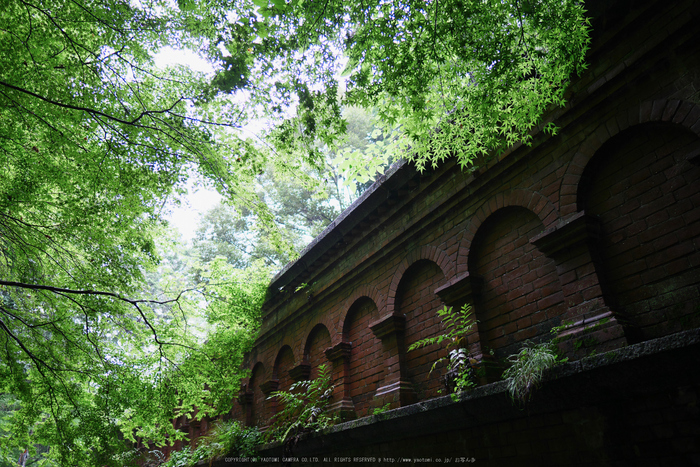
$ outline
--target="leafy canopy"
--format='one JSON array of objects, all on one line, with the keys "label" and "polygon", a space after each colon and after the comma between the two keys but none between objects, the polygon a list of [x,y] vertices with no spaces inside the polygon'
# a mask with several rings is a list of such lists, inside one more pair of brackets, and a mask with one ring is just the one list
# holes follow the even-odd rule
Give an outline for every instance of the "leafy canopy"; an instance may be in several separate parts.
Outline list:
[{"label": "leafy canopy", "polygon": [[[250,13],[246,27],[236,24],[232,30],[246,29],[251,53],[256,58],[246,74],[256,76],[270,103],[296,102],[296,116],[284,118],[272,133],[278,151],[301,152],[313,159],[320,145],[334,145],[345,128],[339,109],[349,105],[377,109],[377,117],[391,142],[363,157],[349,157],[347,170],[361,177],[380,168],[387,155],[399,155],[413,160],[420,168],[456,156],[463,168],[473,164],[477,157],[499,151],[519,141],[526,142],[548,105],[564,105],[564,92],[572,74],[585,68],[584,58],[588,45],[588,22],[581,2],[572,0],[430,0],[388,0],[377,2],[350,0],[308,1],[254,0],[258,10]],[[284,113],[284,105],[269,106]]]},{"label": "leafy canopy", "polygon": [[[371,130],[375,146],[341,152],[339,166],[362,184],[391,157],[409,157],[421,168],[456,155],[463,167],[472,164],[476,157],[527,139],[547,106],[563,104],[564,90],[571,74],[581,69],[588,38],[582,4],[571,0],[459,1],[253,0],[249,1],[87,0],[5,0],[0,11],[0,260],[0,393],[2,400],[0,456],[15,460],[22,451],[67,465],[127,465],[126,443],[141,435],[160,443],[184,436],[171,428],[170,418],[199,409],[198,416],[228,411],[241,375],[237,366],[254,337],[268,273],[262,266],[243,272],[215,260],[203,270],[207,289],[145,298],[145,273],[161,261],[156,246],[167,202],[181,193],[192,172],[237,204],[254,212],[262,225],[275,226],[275,216],[256,191],[257,179],[270,165],[281,176],[325,173],[325,156],[343,147],[346,124],[341,111],[355,105],[373,110],[380,128]],[[181,68],[157,70],[152,55],[163,46],[196,49],[217,65],[213,78]],[[264,115],[271,123],[263,144],[244,137],[243,125]],[[284,241],[277,228],[266,231],[272,246]]]},{"label": "leafy canopy", "polygon": [[233,118],[224,102],[217,102],[208,78],[182,68],[156,70],[151,55],[164,45],[197,47],[205,40],[169,2],[83,1],[68,2],[8,0],[0,8],[0,208],[0,394],[4,399],[0,427],[0,458],[15,462],[26,449],[29,458],[66,465],[124,465],[129,463],[127,442],[140,435],[158,443],[184,436],[173,431],[171,419],[198,406],[201,415],[229,410],[240,378],[240,358],[253,340],[269,274],[263,267],[244,273],[213,264],[208,272],[213,278],[203,296],[180,291],[161,297],[146,296],[144,275],[161,260],[155,247],[167,202],[180,192],[193,171],[224,194],[265,213],[250,185],[258,172],[257,161],[264,156],[234,130],[245,120]]}]

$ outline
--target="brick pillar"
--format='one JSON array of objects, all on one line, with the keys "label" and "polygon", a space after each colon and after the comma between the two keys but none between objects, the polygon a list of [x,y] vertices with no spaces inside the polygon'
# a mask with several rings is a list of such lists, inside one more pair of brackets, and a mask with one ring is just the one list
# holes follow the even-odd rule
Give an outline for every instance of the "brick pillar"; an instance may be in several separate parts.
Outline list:
[{"label": "brick pillar", "polygon": [[370,328],[375,335],[382,343],[384,363],[384,377],[382,385],[378,388],[371,406],[375,408],[382,407],[388,403],[392,409],[417,402],[417,397],[412,385],[406,376],[406,368],[405,357],[406,353],[405,342],[405,323],[406,319],[404,315],[389,315],[371,324]]},{"label": "brick pillar", "polygon": [[471,274],[467,272],[455,278],[448,283],[435,290],[435,294],[439,296],[446,305],[455,308],[461,309],[463,305],[468,304],[472,305],[472,316],[475,324],[460,345],[468,350],[470,358],[476,363],[477,376],[480,384],[485,384],[491,381],[495,381],[500,379],[501,370],[496,364],[495,358],[488,353],[484,353],[482,346],[482,341],[476,320],[476,302],[480,294],[483,282],[482,278]]},{"label": "brick pillar", "polygon": [[602,235],[598,218],[581,211],[568,216],[555,225],[529,240],[540,250],[555,261],[560,281],[568,310],[561,316],[564,327],[557,336],[562,343],[561,347],[564,352],[574,355],[578,349],[583,357],[592,346],[599,351],[605,351],[621,347],[627,344],[623,329],[605,300],[601,283],[600,265],[596,271],[596,244]]},{"label": "brick pillar", "polygon": [[242,407],[245,414],[245,426],[253,426],[253,416],[254,394],[252,391],[248,391],[246,386],[244,386],[239,393],[237,400]]},{"label": "brick pillar", "polygon": [[[279,386],[279,379],[271,379],[261,384],[260,387],[261,390],[266,397],[266,402],[268,410],[267,413],[270,414],[270,418],[275,416],[277,412],[277,402],[276,397],[270,399],[270,396],[273,392],[278,390]],[[257,427],[263,430],[269,426],[270,419],[264,420],[267,424],[263,427]]]},{"label": "brick pillar", "polygon": [[347,342],[340,342],[336,346],[326,349],[325,353],[327,358],[332,364],[332,376],[335,387],[333,397],[335,401],[330,407],[329,411],[334,412],[339,414],[341,420],[350,420],[356,418],[356,415],[353,402],[350,396],[350,365],[351,343]]}]

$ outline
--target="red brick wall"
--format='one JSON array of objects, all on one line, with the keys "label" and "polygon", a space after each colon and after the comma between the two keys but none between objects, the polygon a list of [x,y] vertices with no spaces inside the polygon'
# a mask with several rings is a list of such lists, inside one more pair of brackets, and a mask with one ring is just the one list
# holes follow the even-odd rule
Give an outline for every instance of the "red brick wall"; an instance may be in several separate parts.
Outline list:
[{"label": "red brick wall", "polygon": [[586,173],[580,201],[590,213],[598,215],[602,221],[603,237],[599,246],[602,261],[600,274],[607,279],[609,301],[626,321],[628,341],[635,342],[661,336],[700,325],[698,280],[700,272],[700,168],[686,160],[688,154],[700,147],[700,137],[686,130],[669,124],[641,125],[618,135],[599,150]]},{"label": "red brick wall", "polygon": [[379,382],[383,377],[383,367],[381,359],[382,352],[380,340],[369,330],[370,323],[378,319],[378,312],[375,303],[367,297],[363,297],[354,303],[348,312],[344,325],[344,339],[352,344],[349,362],[350,379],[349,383],[349,395],[352,400],[357,417],[361,417],[369,415],[370,402],[376,391]]},{"label": "red brick wall", "polygon": [[470,256],[470,270],[483,281],[480,293],[475,302],[477,325],[483,352],[492,350],[497,358],[503,358],[517,351],[527,339],[536,342],[549,339],[551,327],[561,324],[560,316],[565,310],[564,299],[554,261],[539,251],[529,240],[543,231],[543,224],[536,215],[524,208],[511,207],[498,210],[482,224],[472,245],[476,254]]},{"label": "red brick wall", "polygon": [[[700,108],[697,91],[700,87],[700,30],[696,27],[700,11],[698,2],[599,2],[597,9],[588,70],[572,82],[567,93],[569,104],[544,116],[561,128],[556,136],[534,130],[531,146],[518,145],[480,164],[477,172],[465,172],[452,160],[431,171],[419,174],[407,164],[395,167],[287,269],[273,280],[259,339],[249,358],[249,369],[261,362],[264,374],[255,385],[279,379],[279,390],[290,387],[289,370],[307,362],[316,367],[324,358],[326,348],[333,348],[336,403],[360,417],[367,415],[372,402],[389,400],[397,406],[436,396],[441,374],[426,375],[433,360],[446,352],[438,346],[414,353],[404,353],[410,343],[441,331],[435,312],[443,306],[473,303],[480,324],[470,340],[470,351],[480,358],[485,349],[493,349],[496,361],[516,351],[528,340],[549,340],[551,326],[560,325],[561,348],[574,358],[700,325],[700,193],[698,158],[700,151]],[[233,416],[244,419],[245,408],[239,405]],[[256,397],[254,413],[264,413]]]},{"label": "red brick wall", "polygon": [[[277,383],[266,393],[268,398],[265,401],[264,413],[270,414],[271,417],[278,413],[281,408],[281,402],[278,402],[276,398],[269,398],[274,391],[288,391],[294,382],[294,380],[290,374],[290,370],[294,369],[294,356],[290,346],[284,346],[280,350],[275,362],[273,370],[271,382]],[[267,422],[264,426],[269,425],[270,419]]]},{"label": "red brick wall", "polygon": [[281,349],[275,362],[273,378],[279,380],[278,390],[288,390],[294,381],[289,372],[294,366],[294,356],[290,347],[285,346]]},{"label": "red brick wall", "polygon": [[[448,397],[423,403],[420,408],[406,407],[383,414],[373,419],[346,423],[320,436],[309,436],[293,446],[294,466],[324,466],[405,463],[432,465],[447,464],[473,464],[493,467],[524,466],[679,466],[697,465],[700,460],[700,423],[698,418],[700,394],[700,373],[688,370],[696,367],[700,357],[700,328],[585,359],[585,363],[571,362],[548,372],[524,411],[522,406],[510,402],[502,384],[478,388],[457,402]],[[279,445],[265,447],[259,454],[263,459],[253,465],[279,466],[281,457],[290,455]],[[355,457],[375,457],[373,461],[360,461]],[[222,459],[214,467],[231,465]]]},{"label": "red brick wall", "polygon": [[[422,260],[411,266],[404,274],[397,292],[397,311],[406,316],[406,327],[405,336],[407,349],[412,343],[444,333],[444,328],[437,313],[444,305],[438,296],[433,291],[444,283],[444,276],[437,264],[427,260]],[[436,397],[441,386],[439,376],[444,364],[430,374],[430,370],[434,362],[439,359],[448,356],[444,345],[433,344],[407,353],[406,359],[407,371],[407,376],[412,383],[420,400]]]},{"label": "red brick wall", "polygon": [[331,345],[330,334],[324,325],[318,324],[312,331],[307,342],[305,352],[305,356],[304,360],[310,365],[310,378],[313,379],[317,377],[318,373],[318,367],[323,364],[325,364],[327,368],[330,368],[330,363],[326,357],[325,352]]}]

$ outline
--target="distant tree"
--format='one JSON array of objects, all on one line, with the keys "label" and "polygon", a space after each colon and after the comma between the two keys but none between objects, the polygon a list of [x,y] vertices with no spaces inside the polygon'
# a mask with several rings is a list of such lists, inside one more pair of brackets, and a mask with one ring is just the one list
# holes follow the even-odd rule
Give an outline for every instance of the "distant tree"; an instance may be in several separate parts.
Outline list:
[{"label": "distant tree", "polygon": [[237,215],[235,208],[219,203],[201,216],[193,243],[194,248],[199,254],[202,261],[206,264],[218,257],[222,257],[234,267],[243,268],[250,263],[252,253],[250,246],[254,232],[250,232],[251,228],[245,214],[250,214],[246,212]]},{"label": "distant tree", "polygon": [[288,234],[288,240],[298,252],[335,219],[340,212],[339,206],[331,204],[329,200],[330,196],[324,184],[314,182],[311,186],[302,182],[310,178],[300,178],[285,176],[270,170],[260,179],[261,187],[260,195],[265,201],[275,216],[275,222]]},{"label": "distant tree", "polygon": [[[189,296],[181,289],[160,297],[146,295],[145,273],[161,261],[155,246],[165,211],[162,207],[182,190],[190,173],[195,172],[226,195],[265,214],[252,186],[262,154],[234,130],[245,121],[217,100],[209,79],[182,68],[157,70],[151,56],[164,45],[195,47],[205,39],[191,21],[168,2],[7,0],[0,9],[0,287],[0,395],[11,395],[12,408],[3,411],[0,426],[0,459],[15,464],[26,449],[27,465],[38,461],[38,445],[51,449],[42,454],[45,465],[128,465],[129,441],[139,434],[159,443],[183,435],[173,432],[171,418],[199,406],[201,413],[226,410],[232,387],[243,376],[235,362],[257,327],[254,310],[263,300],[266,281],[245,279],[232,291],[233,274],[217,290],[211,280],[205,295]],[[202,334],[192,333],[198,303],[221,307],[226,303],[233,326],[215,326],[205,345]],[[229,357],[225,365],[217,355]]]},{"label": "distant tree", "polygon": [[[259,197],[266,203],[274,223],[272,227],[260,223],[254,213],[247,209],[220,203],[202,215],[193,243],[194,249],[198,252],[203,263],[207,263],[217,257],[224,257],[233,267],[244,268],[257,261],[263,261],[266,265],[278,269],[294,259],[305,246],[339,215],[339,206],[330,203],[322,185],[315,182],[310,186],[304,184],[305,177],[298,179],[282,176],[272,171],[268,171],[259,177]],[[275,230],[290,249],[284,250],[277,248],[270,240],[270,229]]]},{"label": "distant tree", "polygon": [[388,150],[388,144],[397,136],[395,132],[390,132],[385,136],[375,108],[369,110],[354,106],[349,106],[342,109],[342,116],[347,125],[345,138],[335,151],[331,151],[329,155],[327,165],[332,183],[331,192],[335,189],[335,196],[339,201],[343,210],[364,192],[374,181],[374,176],[382,173],[396,160],[397,155]]},{"label": "distant tree", "polygon": [[[342,168],[349,160],[353,160],[355,152],[377,151],[375,147],[383,138],[370,111],[357,107],[350,107],[343,110],[343,115],[348,123],[346,138],[337,148],[319,147],[319,152],[323,158],[323,164],[308,166],[293,172],[277,171],[272,167],[257,177],[258,197],[264,202],[272,216],[275,226],[260,224],[255,213],[245,207],[238,207],[220,203],[204,214],[201,218],[193,244],[204,264],[219,256],[226,258],[227,262],[235,267],[244,268],[258,260],[263,260],[268,266],[279,268],[295,258],[311,240],[322,232],[332,221],[370,186],[372,181],[369,177],[363,182],[345,179]],[[276,230],[290,249],[285,251],[270,242],[270,228]]]},{"label": "distant tree", "polygon": [[[11,409],[3,411],[0,457],[14,463],[18,452],[37,460],[37,445],[49,447],[42,460],[60,465],[129,465],[129,442],[139,435],[160,443],[184,436],[173,430],[170,418],[199,409],[199,416],[227,411],[241,373],[238,366],[243,350],[253,341],[269,271],[257,261],[246,272],[215,258],[201,270],[207,285],[193,296],[183,292],[149,298],[143,291],[164,290],[161,281],[148,283],[146,276],[161,260],[156,244],[167,201],[180,194],[193,171],[224,195],[269,243],[292,257],[296,236],[281,226],[302,225],[312,235],[332,216],[330,205],[316,204],[295,186],[272,188],[295,174],[311,194],[326,190],[319,180],[327,171],[328,154],[342,155],[330,166],[344,178],[364,184],[393,157],[410,157],[421,167],[455,156],[466,167],[478,156],[527,139],[547,106],[561,105],[569,76],[582,68],[587,42],[587,24],[581,3],[571,0],[490,0],[481,2],[401,0],[384,2],[276,0],[209,1],[46,0],[6,0],[0,9],[0,256],[0,394],[12,395]],[[375,111],[382,131],[369,134],[376,144],[339,154],[351,117],[342,118],[342,110],[354,105]],[[197,50],[218,67],[213,79],[183,68],[155,69],[152,55],[166,45]],[[261,143],[243,137],[242,128],[251,118],[270,117],[272,128]],[[337,76],[343,67],[348,80],[344,94]],[[269,166],[279,181],[261,179]],[[260,186],[277,193],[261,197]],[[199,330],[197,320],[209,322]]]}]

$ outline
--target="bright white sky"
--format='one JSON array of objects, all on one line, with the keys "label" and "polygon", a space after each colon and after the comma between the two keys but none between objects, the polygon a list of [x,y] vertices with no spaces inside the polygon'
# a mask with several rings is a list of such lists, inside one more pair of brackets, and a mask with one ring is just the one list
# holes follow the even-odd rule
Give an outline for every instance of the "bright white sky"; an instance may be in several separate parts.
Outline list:
[{"label": "bright white sky", "polygon": [[[185,242],[190,242],[193,238],[198,225],[200,216],[215,206],[223,198],[216,191],[198,187],[193,183],[189,188],[189,194],[182,198],[180,206],[169,205],[170,215],[166,216],[170,223],[180,231]],[[154,57],[156,65],[160,67],[177,64],[187,66],[193,70],[210,74],[214,72],[212,66],[206,61],[193,52],[184,50],[176,50],[168,47],[164,49]],[[253,122],[247,127],[251,134],[256,134],[264,125],[260,122]]]},{"label": "bright white sky", "polygon": [[[192,241],[199,222],[199,216],[214,207],[222,198],[216,191],[202,188],[198,189],[193,183],[189,188],[189,194],[183,198],[180,206],[170,206],[171,214],[167,216],[172,225],[176,227],[182,235],[185,242]],[[166,48],[155,56],[156,66],[163,67],[174,64],[188,65],[193,70],[209,73],[213,72],[211,65],[193,52]]]},{"label": "bright white sky", "polygon": [[205,189],[198,189],[194,186],[190,186],[188,195],[183,198],[180,206],[170,206],[171,213],[166,217],[174,227],[178,229],[182,235],[184,241],[188,242],[192,240],[199,222],[200,215],[203,214],[215,206],[222,198],[216,191]]}]

